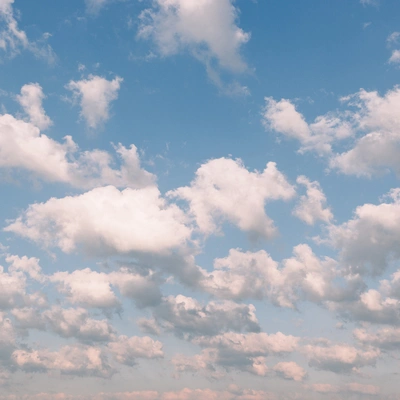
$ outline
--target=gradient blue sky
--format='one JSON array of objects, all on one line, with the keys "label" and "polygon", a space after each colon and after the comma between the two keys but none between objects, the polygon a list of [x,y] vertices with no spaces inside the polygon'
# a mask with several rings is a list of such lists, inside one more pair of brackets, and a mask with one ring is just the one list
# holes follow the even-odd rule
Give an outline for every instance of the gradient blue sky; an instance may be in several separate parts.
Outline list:
[{"label": "gradient blue sky", "polygon": [[0,221],[0,400],[129,400],[400,399],[397,376],[400,345],[400,192],[398,180],[400,173],[400,3],[395,0],[276,1],[222,0],[0,0]]}]

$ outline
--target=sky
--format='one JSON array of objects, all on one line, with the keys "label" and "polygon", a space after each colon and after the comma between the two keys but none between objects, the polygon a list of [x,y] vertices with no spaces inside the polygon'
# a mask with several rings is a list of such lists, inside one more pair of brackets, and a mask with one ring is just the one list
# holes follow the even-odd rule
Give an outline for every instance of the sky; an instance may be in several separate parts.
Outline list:
[{"label": "sky", "polygon": [[307,400],[368,399],[399,400],[400,317],[400,9],[399,0],[67,0],[0,0],[0,400]]}]

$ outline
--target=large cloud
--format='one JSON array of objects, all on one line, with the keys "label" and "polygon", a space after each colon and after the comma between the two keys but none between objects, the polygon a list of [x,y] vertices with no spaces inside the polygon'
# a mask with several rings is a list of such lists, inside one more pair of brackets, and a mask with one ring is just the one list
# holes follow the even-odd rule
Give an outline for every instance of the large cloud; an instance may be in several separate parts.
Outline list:
[{"label": "large cloud", "polygon": [[244,71],[247,67],[239,53],[241,46],[249,40],[250,36],[236,25],[238,11],[233,5],[231,0],[222,0],[217,2],[210,0],[199,0],[195,2],[188,0],[156,0],[152,9],[145,10],[141,15],[141,25],[138,33],[139,37],[150,38],[154,41],[161,55],[166,56],[178,53],[179,51],[188,49],[193,55],[208,64],[215,58],[219,65],[223,68],[238,72]]},{"label": "large cloud", "polygon": [[[79,188],[90,188],[110,184],[120,187],[142,187],[152,184],[155,179],[153,175],[141,168],[137,149],[133,144],[128,149],[120,144],[114,148],[119,157],[121,165],[119,169],[115,169],[111,166],[115,161],[109,153],[101,150],[81,151],[70,136],[66,136],[62,144],[41,133],[37,126],[17,119],[9,114],[0,115],[0,168],[23,170],[42,180],[66,183]],[[30,114],[34,113],[35,123],[43,127],[47,123],[42,120],[44,116],[39,116],[37,110],[30,110]]]},{"label": "large cloud", "polygon": [[389,194],[389,201],[378,205],[370,204],[365,204],[357,208],[352,219],[338,226],[331,225],[329,228],[329,240],[333,246],[340,250],[342,260],[352,273],[368,274],[375,275],[382,273],[386,268],[389,262],[400,257],[400,189],[394,189]]},{"label": "large cloud", "polygon": [[[219,302],[210,302],[204,305],[192,298],[181,295],[176,296],[168,296],[153,310],[154,322],[166,331],[172,331],[178,336],[182,337],[208,335],[212,336],[224,332],[231,331],[259,331],[260,329],[255,313],[255,309],[254,305],[238,304],[229,301]],[[151,321],[141,320],[141,325],[148,326]]]},{"label": "large cloud", "polygon": [[[284,99],[277,101],[271,98],[267,98],[262,121],[267,129],[271,129],[287,137],[297,139],[301,146],[300,151],[313,150],[329,158],[329,166],[340,171],[345,174],[368,177],[391,170],[398,174],[400,173],[400,131],[398,121],[398,110],[400,106],[400,88],[396,86],[382,96],[377,92],[362,90],[352,95],[342,98],[342,103],[348,108],[340,112],[330,113],[317,117],[313,123],[308,123],[302,114],[297,111],[294,105],[290,100]],[[345,139],[352,140],[346,145],[349,150],[342,152],[338,146],[338,152],[334,152],[332,147],[340,145]]]},{"label": "large cloud", "polygon": [[147,253],[164,254],[181,247],[190,239],[191,229],[186,225],[187,217],[176,205],[169,205],[160,195],[159,190],[155,187],[151,187],[135,190],[129,188],[121,191],[112,186],[94,189],[81,195],[62,198],[53,198],[44,203],[33,204],[16,220],[4,230],[15,233],[47,247],[57,247],[67,253],[71,253],[78,247],[82,248],[84,252],[94,255]]},{"label": "large cloud", "polygon": [[277,232],[273,222],[265,212],[266,202],[274,200],[287,200],[292,198],[295,194],[294,188],[288,183],[285,177],[276,167],[275,163],[269,162],[262,173],[257,171],[249,173],[240,160],[222,158],[209,161],[201,166],[196,172],[196,176],[190,186],[179,188],[168,193],[169,196],[189,201],[190,212],[195,219],[200,231],[206,234],[218,232],[220,222],[226,220],[236,225],[242,230],[267,238],[271,237]]},{"label": "large cloud", "polygon": [[307,300],[320,303],[327,301],[339,302],[349,299],[354,299],[364,287],[362,281],[356,277],[346,277],[344,282],[340,282],[341,274],[336,261],[330,258],[319,259],[308,245],[303,244],[295,247],[293,251],[294,256],[282,261],[281,265],[275,261],[263,250],[256,252],[245,252],[235,249],[230,250],[228,257],[214,260],[214,270],[210,272],[203,272],[204,276],[200,283],[202,289],[218,297],[240,301],[247,298],[267,299],[277,306],[295,308],[299,300]]}]

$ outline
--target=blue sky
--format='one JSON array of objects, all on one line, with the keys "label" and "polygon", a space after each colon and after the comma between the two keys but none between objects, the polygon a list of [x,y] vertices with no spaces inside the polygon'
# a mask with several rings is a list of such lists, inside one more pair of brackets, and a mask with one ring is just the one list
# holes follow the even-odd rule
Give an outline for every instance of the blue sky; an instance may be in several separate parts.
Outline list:
[{"label": "blue sky", "polygon": [[400,3],[394,0],[281,1],[265,0],[85,0],[55,1],[0,0],[0,182],[1,186],[0,277],[0,400],[181,400],[211,399],[234,400],[289,399],[398,399],[397,379],[400,336],[400,188],[400,97],[399,78],[400,56]]}]

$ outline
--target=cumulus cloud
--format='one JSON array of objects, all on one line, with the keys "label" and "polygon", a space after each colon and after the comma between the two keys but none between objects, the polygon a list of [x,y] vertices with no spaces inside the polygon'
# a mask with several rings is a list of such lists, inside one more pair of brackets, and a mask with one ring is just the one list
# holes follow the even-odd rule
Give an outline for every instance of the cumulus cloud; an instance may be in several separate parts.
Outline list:
[{"label": "cumulus cloud", "polygon": [[136,358],[141,358],[152,359],[163,358],[164,356],[162,343],[154,340],[148,337],[134,337],[120,336],[114,341],[108,344],[108,348],[118,362],[124,364],[131,366],[136,363]]},{"label": "cumulus cloud", "polygon": [[165,254],[172,250],[184,246],[191,236],[191,230],[186,224],[187,218],[183,211],[175,205],[167,203],[155,186],[136,190],[128,188],[122,191],[112,186],[93,189],[93,190],[77,196],[70,196],[58,199],[53,198],[44,203],[33,204],[16,220],[5,229],[48,247],[57,247],[66,253],[72,253],[78,246],[85,252],[92,255],[147,253]]},{"label": "cumulus cloud", "polygon": [[332,245],[340,250],[341,258],[344,263],[352,273],[375,275],[382,273],[386,268],[390,260],[397,259],[400,257],[399,247],[400,241],[400,193],[399,189],[393,189],[386,198],[390,201],[378,205],[370,204],[365,204],[356,208],[353,218],[346,222],[337,226],[331,225],[329,228],[329,240]]},{"label": "cumulus cloud", "polygon": [[228,257],[214,260],[214,270],[210,272],[203,272],[204,276],[200,283],[202,289],[218,297],[239,301],[247,298],[262,299],[267,299],[277,306],[295,308],[298,301],[305,300],[321,303],[328,301],[342,301],[353,298],[364,287],[359,279],[348,278],[344,283],[335,280],[342,276],[335,260],[329,258],[319,259],[308,245],[303,244],[296,246],[293,251],[294,256],[282,261],[281,265],[275,261],[263,250],[256,252],[245,252],[235,249],[230,250]]},{"label": "cumulus cloud", "polygon": [[400,328],[396,327],[386,327],[372,332],[365,329],[358,329],[354,330],[353,334],[356,339],[361,343],[365,345],[376,347],[387,351],[400,349]]},{"label": "cumulus cloud", "polygon": [[[400,155],[399,151],[400,143],[400,133],[397,114],[400,102],[400,88],[396,86],[382,96],[376,91],[367,91],[363,89],[354,94],[341,98],[342,105],[347,108],[340,112],[329,113],[317,117],[313,123],[308,123],[290,100],[284,99],[277,101],[272,98],[267,98],[262,121],[266,128],[277,132],[289,138],[296,139],[300,142],[300,152],[312,150],[323,156],[327,157],[330,169],[335,169],[345,174],[369,177],[391,171],[400,174]],[[350,149],[341,152],[344,143]],[[337,151],[333,148],[339,147]]]},{"label": "cumulus cloud", "polygon": [[[221,302],[210,302],[204,305],[192,298],[181,295],[176,296],[167,296],[153,311],[154,323],[165,330],[174,332],[178,336],[189,337],[205,335],[212,336],[223,332],[232,331],[249,331],[256,332],[261,331],[255,313],[255,308],[253,305],[239,304],[227,301]],[[151,324],[151,319],[147,324]]]},{"label": "cumulus cloud", "polygon": [[318,221],[329,223],[333,219],[333,215],[329,207],[326,207],[326,197],[320,187],[320,184],[316,181],[311,182],[306,176],[299,176],[296,181],[297,183],[306,187],[306,195],[301,196],[293,212],[294,215],[309,225],[314,225]]},{"label": "cumulus cloud", "polygon": [[240,48],[249,40],[250,35],[237,26],[238,9],[233,4],[231,0],[214,1],[206,0],[200,0],[195,2],[186,0],[156,0],[153,7],[142,12],[140,18],[141,22],[138,33],[139,37],[152,39],[161,55],[166,57],[186,50],[209,66],[214,59],[220,67],[236,72],[244,72],[247,67],[240,54]]},{"label": "cumulus cloud", "polygon": [[278,362],[273,368],[273,369],[277,374],[285,379],[297,381],[303,381],[307,374],[305,370],[295,362]]},{"label": "cumulus cloud", "polygon": [[[153,184],[155,177],[150,173],[141,168],[137,148],[132,144],[129,149],[121,145],[115,146],[115,150],[121,162],[120,169],[114,169],[113,165],[115,161],[109,153],[101,150],[81,151],[70,136],[66,136],[62,144],[41,133],[37,126],[17,119],[9,114],[0,115],[0,168],[26,171],[35,177],[45,181],[66,183],[76,187],[86,189],[109,184],[121,187],[142,187]],[[31,111],[35,113],[35,118],[39,118],[36,111]],[[43,126],[43,120],[38,124]]]},{"label": "cumulus cloud", "polygon": [[43,101],[46,96],[44,94],[41,86],[37,83],[31,83],[24,85],[21,89],[21,94],[17,96],[17,100],[22,107],[29,118],[31,123],[36,126],[40,129],[43,130],[47,128],[52,125],[52,121],[46,114],[42,104]]},{"label": "cumulus cloud", "polygon": [[24,371],[31,372],[37,372],[58,371],[64,375],[86,376],[109,377],[115,372],[108,362],[107,358],[103,351],[99,348],[90,346],[81,346],[76,345],[72,346],[63,346],[60,350],[52,352],[46,349],[40,350],[15,350],[12,354],[12,361],[15,366]]},{"label": "cumulus cloud", "polygon": [[336,344],[326,341],[324,343],[313,345],[313,344],[303,346],[302,351],[309,359],[309,365],[319,370],[323,370],[330,371],[341,374],[347,374],[352,372],[356,372],[361,368],[367,366],[374,366],[381,353],[378,349],[373,348],[369,348],[361,350],[346,344]]},{"label": "cumulus cloud", "polygon": [[171,197],[186,200],[189,204],[190,213],[194,218],[198,226],[199,231],[205,234],[210,234],[218,232],[222,221],[228,221],[251,234],[269,238],[276,234],[276,229],[272,220],[265,212],[265,206],[268,201],[277,200],[290,200],[295,194],[295,190],[288,182],[285,177],[276,167],[275,163],[269,162],[262,173],[257,171],[249,172],[240,160],[222,158],[209,161],[201,166],[196,172],[196,176],[189,186],[176,189],[166,194]]},{"label": "cumulus cloud", "polygon": [[304,152],[312,150],[321,155],[331,154],[333,142],[347,138],[352,135],[352,129],[350,123],[342,120],[339,115],[332,113],[317,117],[312,124],[308,124],[302,114],[298,112],[295,106],[290,100],[284,99],[277,101],[270,97],[265,97],[266,104],[263,110],[262,118],[262,122],[265,128],[279,133],[291,139],[297,139],[301,145],[300,152]]},{"label": "cumulus cloud", "polygon": [[72,91],[74,100],[79,102],[81,109],[80,115],[85,120],[88,127],[92,129],[96,129],[105,123],[110,117],[110,104],[117,99],[119,90],[123,79],[119,77],[117,77],[110,81],[100,76],[89,75],[88,79],[84,79],[79,81],[70,81],[66,87],[68,90]]}]

